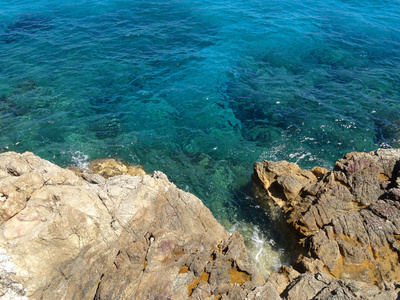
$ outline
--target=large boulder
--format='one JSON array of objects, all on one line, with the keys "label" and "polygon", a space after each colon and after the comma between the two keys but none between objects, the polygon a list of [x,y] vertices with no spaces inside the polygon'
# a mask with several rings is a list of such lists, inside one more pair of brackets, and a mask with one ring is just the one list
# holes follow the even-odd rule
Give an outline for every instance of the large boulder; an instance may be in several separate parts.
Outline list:
[{"label": "large boulder", "polygon": [[189,299],[224,297],[228,295],[247,296],[255,287],[264,285],[264,281],[256,268],[249,263],[241,235],[237,232],[231,236],[214,218],[211,213],[198,198],[177,188],[170,182],[165,174],[157,172],[150,176],[141,171],[136,176],[124,175],[109,177],[115,171],[110,171],[110,166],[118,170],[117,174],[130,173],[133,169],[125,164],[120,165],[115,161],[99,161],[107,170],[107,179],[97,174],[76,172],[61,168],[30,153],[20,154],[9,152],[0,155],[0,299]]},{"label": "large boulder", "polygon": [[252,177],[253,181],[263,187],[269,198],[271,198],[278,206],[283,207],[286,202],[294,200],[305,186],[309,184],[317,182],[317,177],[311,172],[300,168],[297,164],[284,161],[273,162],[275,161],[265,161],[263,162],[256,162],[254,165],[254,171]]}]

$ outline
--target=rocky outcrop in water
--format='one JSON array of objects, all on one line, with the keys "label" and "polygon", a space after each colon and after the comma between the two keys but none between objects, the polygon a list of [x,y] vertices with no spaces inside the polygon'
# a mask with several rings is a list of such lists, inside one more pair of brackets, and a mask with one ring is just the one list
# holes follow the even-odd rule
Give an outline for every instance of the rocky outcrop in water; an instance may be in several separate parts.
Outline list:
[{"label": "rocky outcrop in water", "polygon": [[[255,288],[269,289],[277,294],[270,286],[263,287],[264,281],[257,269],[248,262],[242,237],[238,232],[230,236],[198,198],[175,187],[162,172],[155,172],[152,176],[146,175],[140,166],[135,172],[134,167],[112,160],[94,162],[90,172],[82,173],[61,168],[30,153],[19,154],[8,152],[0,155],[0,299],[208,299],[222,298],[243,299],[247,296],[252,297]],[[140,176],[121,175],[109,177],[120,173],[132,173]],[[107,179],[93,171],[106,175]]]},{"label": "rocky outcrop in water", "polygon": [[[30,153],[19,154],[11,152],[0,154],[0,299],[257,299],[396,299],[399,294],[398,277],[398,248],[399,151],[381,150],[375,153],[353,153],[340,160],[332,172],[319,168],[309,172],[287,162],[265,162],[256,164],[254,178],[268,197],[280,205],[299,237],[301,254],[295,268],[283,266],[280,272],[271,274],[266,283],[254,265],[249,263],[242,236],[236,232],[230,236],[197,197],[176,188],[161,171],[148,176],[140,166],[135,167],[112,160],[98,161],[86,172],[63,169]],[[128,172],[134,175],[120,175]]]},{"label": "rocky outcrop in water", "polygon": [[[280,290],[286,299],[300,299],[292,296],[303,290],[305,300],[316,291],[307,292],[300,286],[311,287],[315,290],[326,289],[335,285],[342,288],[341,296],[335,291],[336,299],[349,299],[360,296],[371,298],[378,297],[374,285],[382,289],[380,298],[396,299],[399,291],[400,273],[400,150],[381,149],[375,152],[365,153],[350,153],[336,162],[332,172],[321,168],[314,168],[311,172],[301,169],[295,164],[283,161],[277,162],[266,161],[255,164],[253,178],[258,186],[259,196],[273,201],[280,206],[287,220],[297,235],[299,245],[296,269],[306,273],[295,278],[287,279]],[[353,291],[367,285],[369,290],[357,294]],[[279,291],[279,280],[275,280],[275,285]],[[320,291],[318,295],[322,300],[324,292]],[[354,283],[348,285],[349,279]],[[275,273],[269,281],[273,280]]]}]

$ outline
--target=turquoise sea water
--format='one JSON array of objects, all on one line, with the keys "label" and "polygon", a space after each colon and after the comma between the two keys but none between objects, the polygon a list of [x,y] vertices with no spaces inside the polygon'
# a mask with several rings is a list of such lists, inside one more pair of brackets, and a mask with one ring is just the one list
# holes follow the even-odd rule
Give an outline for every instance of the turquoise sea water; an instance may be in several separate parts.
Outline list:
[{"label": "turquoise sea water", "polygon": [[158,1],[126,0],[49,1],[0,0],[0,151],[30,151],[61,166],[84,165],[89,160],[104,157],[115,157],[131,163],[142,164],[148,172],[161,169],[178,186],[199,196],[228,230],[238,229],[245,234],[253,259],[263,266],[265,275],[285,261],[286,238],[280,232],[276,217],[253,198],[249,187],[253,162],[266,159],[294,161],[304,168],[316,166],[332,167],[335,160],[350,151],[369,151],[381,147],[400,147],[400,1],[368,0],[364,1],[336,0],[317,1],[275,0]]}]

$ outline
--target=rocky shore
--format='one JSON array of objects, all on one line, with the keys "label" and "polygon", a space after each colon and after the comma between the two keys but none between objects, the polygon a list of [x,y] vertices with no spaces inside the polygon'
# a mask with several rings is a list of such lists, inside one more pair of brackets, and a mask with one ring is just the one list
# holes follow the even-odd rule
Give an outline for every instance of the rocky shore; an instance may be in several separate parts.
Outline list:
[{"label": "rocky shore", "polygon": [[[400,150],[380,149],[375,152],[365,153],[350,153],[337,161],[332,171],[317,167],[309,171],[301,169],[296,164],[283,161],[276,162],[268,161],[255,163],[253,176],[253,180],[256,184],[256,195],[273,202],[280,207],[297,240],[297,247],[293,267],[304,275],[298,277],[310,281],[309,285],[313,289],[300,289],[307,294],[303,297],[297,296],[291,299],[308,299],[315,297],[322,299],[330,294],[338,299],[351,299],[356,298],[377,299],[379,294],[368,294],[376,287],[381,289],[379,299],[399,299],[400,288]],[[299,279],[295,279],[289,286],[276,287],[284,298],[288,295]],[[319,275],[330,279],[330,284],[317,280]],[[365,284],[369,286],[368,290],[364,288]]]},{"label": "rocky shore", "polygon": [[242,299],[397,299],[400,292],[399,261],[400,237],[400,150],[379,150],[371,153],[351,153],[337,162],[333,171],[316,168],[309,172],[287,162],[256,162],[253,177],[257,196],[280,207],[298,242],[292,266],[285,266],[265,280],[255,266],[249,263],[242,236],[237,232],[230,235],[216,220],[198,198],[179,189],[161,172],[146,174],[143,169],[111,160],[95,161],[86,172],[63,169],[30,153],[19,154],[10,152],[0,154],[0,299]]}]

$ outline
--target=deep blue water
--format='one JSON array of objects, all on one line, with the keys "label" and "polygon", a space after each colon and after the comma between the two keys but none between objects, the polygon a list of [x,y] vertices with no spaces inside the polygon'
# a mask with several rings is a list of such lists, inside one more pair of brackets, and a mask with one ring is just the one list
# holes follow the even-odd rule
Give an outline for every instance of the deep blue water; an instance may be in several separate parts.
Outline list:
[{"label": "deep blue water", "polygon": [[363,1],[347,0],[303,1],[289,0],[144,1],[140,0],[36,1],[0,0],[0,151],[30,151],[61,166],[82,165],[95,158],[116,157],[131,163],[142,164],[148,172],[161,169],[177,186],[198,195],[227,229],[240,229],[247,237],[253,258],[264,264],[265,274],[285,261],[285,241],[273,214],[262,209],[250,193],[250,178],[253,162],[265,159],[294,161],[304,168],[316,166],[332,167],[334,161],[351,151],[369,151],[381,147],[400,147],[400,1],[367,0]]}]

